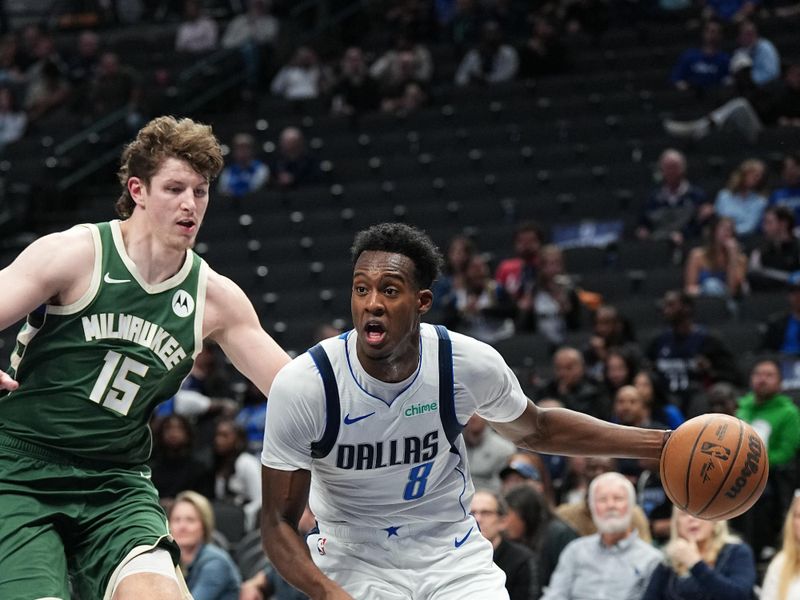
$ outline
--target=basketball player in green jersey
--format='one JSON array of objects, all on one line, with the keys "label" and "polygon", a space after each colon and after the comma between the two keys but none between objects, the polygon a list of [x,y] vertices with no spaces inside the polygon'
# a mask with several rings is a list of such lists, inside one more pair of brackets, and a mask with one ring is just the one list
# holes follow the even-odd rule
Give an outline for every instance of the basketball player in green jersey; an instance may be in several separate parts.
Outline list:
[{"label": "basketball player in green jersey", "polygon": [[209,185],[224,164],[220,148],[209,127],[189,120],[162,116],[146,124],[123,153],[119,177],[124,191],[116,205],[120,220],[74,228],[39,238],[0,273],[0,328],[7,328],[26,315],[8,370],[0,373],[0,595],[3,600],[69,599],[68,573],[77,594],[82,600],[176,600],[190,597],[175,568],[180,553],[170,534],[146,465],[152,443],[147,423],[154,406],[175,393],[207,336],[217,342],[236,367],[267,395],[275,374],[290,359],[261,328],[253,306],[239,286],[213,271],[191,249],[209,203]]}]

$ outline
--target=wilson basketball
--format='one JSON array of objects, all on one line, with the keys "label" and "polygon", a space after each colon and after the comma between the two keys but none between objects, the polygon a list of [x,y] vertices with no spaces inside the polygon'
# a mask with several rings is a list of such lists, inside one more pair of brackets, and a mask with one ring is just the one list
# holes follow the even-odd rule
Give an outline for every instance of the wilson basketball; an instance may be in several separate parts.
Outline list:
[{"label": "wilson basketball", "polygon": [[672,433],[664,448],[660,464],[661,481],[666,494],[673,503],[681,509],[699,518],[710,520],[729,519],[744,513],[757,501],[765,487],[768,475],[768,465],[766,448],[761,438],[750,425],[731,415],[711,413],[692,418],[681,425]]}]

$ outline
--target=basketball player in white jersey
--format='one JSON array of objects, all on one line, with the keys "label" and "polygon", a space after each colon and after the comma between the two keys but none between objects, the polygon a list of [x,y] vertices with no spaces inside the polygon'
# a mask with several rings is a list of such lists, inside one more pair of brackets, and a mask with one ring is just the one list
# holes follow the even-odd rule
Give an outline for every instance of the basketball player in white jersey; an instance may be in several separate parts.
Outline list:
[{"label": "basketball player in white jersey", "polygon": [[[263,454],[262,543],[272,562],[284,578],[314,599],[401,600],[508,599],[502,571],[492,563],[492,545],[482,536],[468,509],[473,491],[461,428],[475,412],[516,445],[538,451],[562,454],[659,458],[667,435],[662,431],[617,426],[565,409],[540,409],[524,395],[514,374],[494,349],[474,339],[419,321],[432,305],[431,286],[442,260],[432,241],[420,231],[402,224],[381,224],[357,234],[353,250],[354,268],[351,303],[354,330],[324,341],[290,363],[278,374],[270,391]],[[303,541],[295,531],[308,499],[320,530]]]}]

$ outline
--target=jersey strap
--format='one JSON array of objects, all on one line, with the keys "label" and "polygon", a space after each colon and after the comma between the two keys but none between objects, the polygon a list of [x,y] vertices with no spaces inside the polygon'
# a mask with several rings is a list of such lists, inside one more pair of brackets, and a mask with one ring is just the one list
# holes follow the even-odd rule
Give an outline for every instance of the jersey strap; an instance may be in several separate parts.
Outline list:
[{"label": "jersey strap", "polygon": [[311,457],[318,459],[323,458],[330,453],[338,437],[340,418],[340,401],[337,383],[330,360],[321,345],[317,344],[308,351],[317,367],[323,382],[326,406],[326,421],[324,433],[321,439],[311,444]]},{"label": "jersey strap", "polygon": [[455,408],[453,367],[452,344],[446,328],[440,325],[435,325],[439,339],[438,343],[439,347],[438,355],[439,367],[439,411],[441,422],[447,438],[451,446],[451,451],[455,451],[455,442],[462,431],[463,427],[458,421]]}]

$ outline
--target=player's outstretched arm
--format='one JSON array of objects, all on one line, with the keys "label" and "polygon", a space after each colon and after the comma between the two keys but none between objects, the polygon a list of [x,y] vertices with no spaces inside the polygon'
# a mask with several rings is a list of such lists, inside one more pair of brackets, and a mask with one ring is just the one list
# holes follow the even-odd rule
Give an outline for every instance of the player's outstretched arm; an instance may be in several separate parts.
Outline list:
[{"label": "player's outstretched arm", "polygon": [[284,471],[262,466],[262,516],[261,520],[262,542],[265,551],[278,572],[292,585],[301,590],[313,600],[354,600],[341,587],[322,573],[312,560],[308,548],[298,534],[298,523],[305,509],[309,493],[311,477],[310,471],[304,470]]},{"label": "player's outstretched arm", "polygon": [[642,458],[659,459],[669,432],[612,424],[582,413],[562,408],[539,408],[530,400],[527,407],[520,417],[510,422],[504,423],[493,422],[491,427],[518,446],[539,452],[571,456],[603,456],[625,458]]},{"label": "player's outstretched arm", "polygon": [[268,396],[274,378],[278,371],[291,360],[281,347],[262,329],[253,305],[243,291],[229,279],[212,271],[209,275],[204,324],[204,336],[209,337],[218,343],[235,368],[255,384],[264,395]]}]

